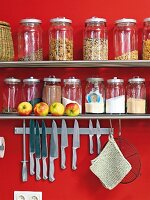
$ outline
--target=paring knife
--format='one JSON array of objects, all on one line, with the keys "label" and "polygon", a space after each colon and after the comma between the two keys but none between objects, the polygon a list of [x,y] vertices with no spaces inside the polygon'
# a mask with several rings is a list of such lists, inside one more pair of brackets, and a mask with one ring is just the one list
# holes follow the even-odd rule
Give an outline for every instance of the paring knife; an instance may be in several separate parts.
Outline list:
[{"label": "paring knife", "polygon": [[66,168],[66,159],[65,148],[68,147],[68,138],[67,129],[66,122],[63,118],[62,122],[61,133],[61,168],[64,169]]},{"label": "paring knife", "polygon": [[34,161],[35,146],[35,136],[34,125],[34,121],[32,118],[30,121],[30,175],[34,175],[35,174],[34,167],[35,166]]},{"label": "paring knife", "polygon": [[101,135],[100,131],[101,133],[100,128],[100,124],[98,119],[96,122],[96,130],[97,144],[97,153],[100,154],[101,150],[101,144],[100,139]]},{"label": "paring knife", "polygon": [[94,153],[93,148],[93,141],[94,131],[92,122],[90,119],[89,124],[89,130],[90,134],[89,135],[90,149],[90,154],[93,154]]},{"label": "paring knife", "polygon": [[35,142],[35,150],[36,164],[36,180],[40,180],[41,179],[40,174],[40,164],[41,154],[41,150],[40,135],[39,124],[37,120],[36,123],[36,127]]},{"label": "paring knife", "polygon": [[42,120],[42,155],[43,169],[43,179],[46,180],[48,178],[47,173],[47,164],[46,159],[48,155],[47,145],[47,141],[46,128],[44,120]]},{"label": "paring knife", "polygon": [[75,120],[74,125],[73,140],[73,144],[72,151],[73,149],[72,162],[72,169],[75,170],[77,169],[77,152],[76,151],[78,150],[76,149],[80,147],[80,136],[79,129],[79,125],[77,120]]},{"label": "paring knife", "polygon": [[58,158],[58,142],[57,127],[56,123],[53,119],[52,126],[52,132],[50,142],[50,160],[49,167],[50,165],[49,170],[49,181],[53,182],[55,180],[54,175],[54,160]]}]

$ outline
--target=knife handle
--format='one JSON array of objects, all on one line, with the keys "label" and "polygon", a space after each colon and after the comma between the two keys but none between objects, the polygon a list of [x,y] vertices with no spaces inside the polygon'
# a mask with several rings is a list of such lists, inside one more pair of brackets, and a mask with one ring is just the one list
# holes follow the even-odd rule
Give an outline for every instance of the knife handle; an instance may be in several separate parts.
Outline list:
[{"label": "knife handle", "polygon": [[77,169],[76,162],[77,164],[77,155],[76,148],[73,148],[73,152],[72,163],[72,169],[75,170]]},{"label": "knife handle", "polygon": [[22,181],[25,182],[27,181],[27,166],[26,162],[28,161],[22,161]]},{"label": "knife handle", "polygon": [[66,160],[65,148],[63,147],[61,147],[61,169],[66,169],[66,164],[65,166]]},{"label": "knife handle", "polygon": [[101,135],[97,135],[97,153],[99,156],[101,149],[100,136]]},{"label": "knife handle", "polygon": [[93,135],[89,135],[89,139],[90,145],[89,143],[90,147],[90,154],[93,154],[94,153],[93,148]]},{"label": "knife handle", "polygon": [[34,175],[35,174],[34,167],[34,160],[33,153],[30,153],[30,175]]},{"label": "knife handle", "polygon": [[40,159],[38,158],[36,158],[36,180],[40,180],[41,179],[40,174]]},{"label": "knife handle", "polygon": [[49,171],[49,181],[53,182],[54,180],[55,182],[54,173],[54,158],[51,158],[50,156],[50,160]]},{"label": "knife handle", "polygon": [[42,159],[43,163],[43,179],[46,180],[48,178],[47,173],[47,165],[46,158],[44,158]]}]

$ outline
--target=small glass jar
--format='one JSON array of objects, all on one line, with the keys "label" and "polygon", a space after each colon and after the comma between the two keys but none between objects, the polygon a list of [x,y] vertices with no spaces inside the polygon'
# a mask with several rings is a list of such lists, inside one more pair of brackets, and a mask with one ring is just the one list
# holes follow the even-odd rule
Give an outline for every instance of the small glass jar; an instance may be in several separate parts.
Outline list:
[{"label": "small glass jar", "polygon": [[83,59],[86,60],[108,60],[108,36],[106,24],[106,19],[102,18],[93,17],[91,18],[86,20],[85,23],[84,37],[83,46]]},{"label": "small glass jar", "polygon": [[64,17],[56,18],[54,18],[50,20],[51,25],[49,31],[49,60],[73,60],[73,32],[72,25],[71,27],[72,21],[69,19],[67,19]]},{"label": "small glass jar", "polygon": [[138,60],[138,37],[136,27],[136,20],[134,19],[128,19],[125,18],[118,20],[115,22],[114,33],[113,31],[114,39],[114,48],[115,60]]},{"label": "small glass jar", "polygon": [[64,79],[64,85],[62,91],[62,102],[64,106],[65,106],[70,103],[77,103],[79,105],[80,109],[80,113],[82,113],[82,89],[80,79],[77,79],[73,77],[68,78],[70,79]]},{"label": "small glass jar", "polygon": [[143,50],[142,54],[143,60],[150,60],[150,18],[145,18],[144,21],[143,36]]},{"label": "small glass jar", "polygon": [[31,103],[34,108],[34,105],[40,102],[41,102],[42,98],[42,93],[41,89],[40,80],[33,77],[29,77],[31,78],[23,79],[23,101],[26,101]]},{"label": "small glass jar", "polygon": [[20,22],[20,27],[18,31],[18,59],[21,61],[39,61],[43,60],[43,56],[42,39],[42,35],[41,20],[37,19],[22,19]]},{"label": "small glass jar", "polygon": [[104,113],[105,111],[105,94],[104,79],[102,78],[88,78],[87,81],[85,92],[86,96],[85,97],[85,112],[88,113]]},{"label": "small glass jar", "polygon": [[146,113],[146,94],[145,79],[143,78],[137,77],[133,77],[133,78],[128,80],[127,91],[127,113],[142,113],[142,114]]},{"label": "small glass jar", "polygon": [[125,113],[125,96],[124,81],[123,79],[119,79],[116,77],[115,77],[112,79],[107,80],[106,97],[106,113]]},{"label": "small glass jar", "polygon": [[52,77],[44,78],[44,82],[43,93],[42,100],[48,104],[49,106],[53,103],[56,102],[60,102],[61,104],[61,79],[57,78],[54,76]]},{"label": "small glass jar", "polygon": [[18,104],[21,102],[21,80],[19,79],[17,79],[13,77],[9,77],[9,78],[4,79],[4,85],[5,83],[3,90],[3,101],[2,112],[5,113],[16,113],[17,111]]}]

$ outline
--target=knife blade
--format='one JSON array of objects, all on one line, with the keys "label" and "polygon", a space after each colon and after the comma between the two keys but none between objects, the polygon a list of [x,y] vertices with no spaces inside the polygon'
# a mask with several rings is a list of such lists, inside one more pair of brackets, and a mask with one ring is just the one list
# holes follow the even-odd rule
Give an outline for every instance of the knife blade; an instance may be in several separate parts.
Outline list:
[{"label": "knife blade", "polygon": [[101,135],[100,131],[101,133],[100,128],[100,124],[98,119],[96,122],[96,131],[97,145],[97,153],[100,154],[101,150],[101,144],[100,139]]},{"label": "knife blade", "polygon": [[47,164],[46,159],[48,155],[47,145],[47,141],[46,128],[44,120],[42,120],[42,148],[41,153],[42,151],[42,156],[43,170],[43,179],[46,180],[48,178],[47,173]]},{"label": "knife blade", "polygon": [[41,146],[40,135],[39,124],[37,120],[36,123],[36,127],[35,142],[35,150],[36,164],[36,180],[40,180],[41,179],[40,174],[40,166],[41,152]]},{"label": "knife blade", "polygon": [[34,121],[32,118],[30,121],[30,175],[34,175],[35,174],[34,167],[35,165],[34,160],[35,146],[35,136],[34,125]]},{"label": "knife blade", "polygon": [[72,160],[72,169],[75,170],[77,169],[77,151],[76,153],[77,150],[80,146],[80,136],[79,129],[79,125],[77,120],[75,120],[74,125],[73,140],[73,144],[72,151],[73,149]]},{"label": "knife blade", "polygon": [[90,154],[93,154],[94,153],[93,146],[93,141],[94,131],[92,121],[91,119],[89,122],[89,132],[90,132],[89,136],[89,140],[90,144],[89,143],[90,147]]},{"label": "knife blade", "polygon": [[50,160],[49,167],[50,165],[49,170],[49,181],[53,182],[55,180],[54,175],[54,160],[58,158],[58,140],[57,129],[57,125],[55,121],[53,119],[52,126],[52,132],[50,142]]},{"label": "knife blade", "polygon": [[66,122],[63,118],[62,122],[61,135],[61,168],[64,169],[66,168],[66,159],[65,148],[68,147],[68,140],[67,129]]}]

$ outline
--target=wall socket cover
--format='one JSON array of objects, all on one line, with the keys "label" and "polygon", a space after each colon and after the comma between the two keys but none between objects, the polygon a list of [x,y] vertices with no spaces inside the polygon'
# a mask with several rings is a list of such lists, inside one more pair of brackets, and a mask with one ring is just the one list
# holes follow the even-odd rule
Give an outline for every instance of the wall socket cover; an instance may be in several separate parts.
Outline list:
[{"label": "wall socket cover", "polygon": [[14,200],[42,200],[42,192],[37,192],[33,191],[35,192],[31,191],[14,191]]}]

